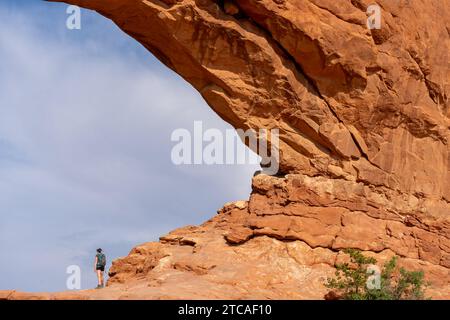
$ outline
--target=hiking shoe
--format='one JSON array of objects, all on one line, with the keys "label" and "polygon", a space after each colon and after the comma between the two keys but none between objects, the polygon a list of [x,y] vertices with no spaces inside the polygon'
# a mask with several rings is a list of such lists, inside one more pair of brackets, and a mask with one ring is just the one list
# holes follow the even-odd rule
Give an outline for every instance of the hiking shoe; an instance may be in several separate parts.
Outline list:
[{"label": "hiking shoe", "polygon": [[104,288],[100,285],[96,285],[98,286],[94,289],[101,289]]}]

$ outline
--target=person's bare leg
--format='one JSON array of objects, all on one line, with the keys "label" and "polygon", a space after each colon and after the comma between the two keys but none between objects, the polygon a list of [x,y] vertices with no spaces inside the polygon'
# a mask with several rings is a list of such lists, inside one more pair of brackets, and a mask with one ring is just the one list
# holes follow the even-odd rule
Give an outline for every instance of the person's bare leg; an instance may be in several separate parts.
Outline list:
[{"label": "person's bare leg", "polygon": [[104,287],[104,272],[102,271],[100,272],[101,286]]},{"label": "person's bare leg", "polygon": [[97,270],[98,286],[101,286],[102,284],[102,272],[101,270]]}]

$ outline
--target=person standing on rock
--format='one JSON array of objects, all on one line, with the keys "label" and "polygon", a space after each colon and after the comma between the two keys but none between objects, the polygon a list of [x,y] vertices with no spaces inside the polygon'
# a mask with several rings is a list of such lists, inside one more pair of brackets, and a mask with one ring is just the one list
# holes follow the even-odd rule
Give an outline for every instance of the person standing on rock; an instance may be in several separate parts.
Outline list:
[{"label": "person standing on rock", "polygon": [[104,274],[106,263],[106,257],[101,248],[97,248],[97,253],[95,257],[95,265],[94,269],[97,274],[98,282],[96,289],[99,289],[104,287]]}]

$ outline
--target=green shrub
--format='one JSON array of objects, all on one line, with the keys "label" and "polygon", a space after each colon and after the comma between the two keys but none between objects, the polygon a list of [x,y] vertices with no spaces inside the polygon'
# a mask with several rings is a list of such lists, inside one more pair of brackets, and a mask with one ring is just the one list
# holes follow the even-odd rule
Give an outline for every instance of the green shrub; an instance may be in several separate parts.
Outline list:
[{"label": "green shrub", "polygon": [[423,271],[410,271],[397,267],[397,258],[395,256],[384,265],[379,275],[378,281],[378,286],[375,286],[375,271],[368,273],[368,267],[377,263],[376,259],[371,257],[364,256],[359,250],[353,249],[347,249],[343,251],[350,255],[351,263],[337,264],[336,269],[335,278],[328,278],[325,285],[329,288],[336,290],[338,295],[343,299],[350,300],[418,300],[425,299],[424,291],[426,286]]}]

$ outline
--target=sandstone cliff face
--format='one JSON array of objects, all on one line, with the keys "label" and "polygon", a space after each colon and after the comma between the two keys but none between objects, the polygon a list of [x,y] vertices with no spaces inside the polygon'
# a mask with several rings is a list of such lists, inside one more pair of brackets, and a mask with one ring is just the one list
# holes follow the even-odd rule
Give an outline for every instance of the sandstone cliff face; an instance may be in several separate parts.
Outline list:
[{"label": "sandstone cliff face", "polygon": [[[240,201],[225,205],[214,218],[200,226],[190,226],[178,229],[160,238],[160,243],[147,243],[134,248],[128,257],[115,261],[110,272],[111,279],[109,284],[112,288],[127,284],[134,287],[137,283],[146,283],[151,289],[145,288],[150,296],[159,297],[163,292],[165,297],[225,298],[314,299],[322,298],[327,291],[323,285],[327,277],[333,276],[335,265],[349,258],[338,250],[345,248],[359,248],[382,263],[395,255],[399,256],[401,265],[412,270],[424,269],[431,285],[427,293],[436,298],[449,298],[450,289],[449,272],[450,264],[448,228],[435,228],[415,223],[404,223],[400,218],[382,218],[371,215],[375,210],[371,205],[382,205],[383,199],[373,198],[361,183],[360,187],[340,185],[347,182],[338,181],[334,187],[324,178],[313,178],[300,174],[293,174],[282,178],[259,175],[253,179],[253,191],[249,201]],[[142,291],[134,296],[143,297]],[[132,291],[123,297],[133,296]],[[341,199],[352,198],[352,202]]]},{"label": "sandstone cliff face", "polygon": [[261,175],[254,178],[252,195],[242,208],[226,208],[211,221],[200,227],[189,227],[173,232],[159,242],[136,247],[128,257],[115,263],[111,275],[111,287],[140,280],[148,297],[171,297],[170,292],[178,292],[177,297],[197,297],[200,288],[207,297],[315,298],[323,296],[322,278],[331,273],[341,248],[359,248],[382,258],[396,253],[408,267],[425,269],[433,283],[432,290],[435,297],[445,297],[450,291],[450,146],[450,107],[448,98],[450,87],[450,10],[446,0],[421,1],[417,0],[377,0],[382,9],[382,29],[369,30],[366,25],[368,0],[237,0],[233,1],[191,0],[70,0],[66,2],[95,10],[109,18],[199,91],[214,111],[237,129],[280,129],[280,173],[275,177]]}]

